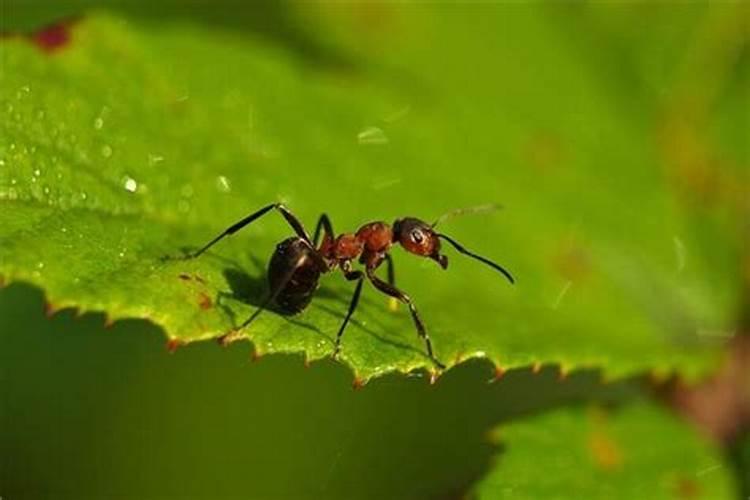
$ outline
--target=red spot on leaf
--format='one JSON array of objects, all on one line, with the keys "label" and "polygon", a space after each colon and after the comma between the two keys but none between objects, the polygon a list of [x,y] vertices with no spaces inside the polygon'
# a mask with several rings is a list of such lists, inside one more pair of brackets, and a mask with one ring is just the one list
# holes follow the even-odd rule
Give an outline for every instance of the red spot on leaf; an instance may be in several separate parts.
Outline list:
[{"label": "red spot on leaf", "polygon": [[0,33],[0,39],[23,39],[27,40],[44,52],[49,53],[59,50],[68,45],[72,39],[71,28],[78,22],[79,18],[66,18],[58,21],[31,32],[10,32]]},{"label": "red spot on leaf", "polygon": [[58,50],[68,44],[71,38],[69,26],[66,22],[49,26],[33,34],[31,38],[35,45],[46,52],[50,52]]}]

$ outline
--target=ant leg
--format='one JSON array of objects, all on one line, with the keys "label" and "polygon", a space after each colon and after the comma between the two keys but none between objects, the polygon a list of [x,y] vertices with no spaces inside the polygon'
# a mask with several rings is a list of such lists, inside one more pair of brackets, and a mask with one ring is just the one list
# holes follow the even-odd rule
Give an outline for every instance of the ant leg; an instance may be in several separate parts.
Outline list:
[{"label": "ant leg", "polygon": [[301,255],[285,273],[275,288],[271,290],[269,295],[253,314],[246,320],[235,330],[235,334],[246,327],[257,318],[257,317],[263,310],[267,309],[271,302],[275,300],[278,295],[291,279],[295,273],[305,261],[307,257],[306,255]]},{"label": "ant leg", "polygon": [[386,253],[384,257],[386,261],[387,269],[387,274],[388,284],[395,287],[395,281],[394,266],[392,258],[390,254]]},{"label": "ant leg", "polygon": [[375,287],[382,292],[408,305],[419,336],[425,341],[426,349],[428,357],[433,361],[437,367],[443,369],[446,367],[434,356],[430,338],[419,315],[417,310],[409,296],[395,287],[383,281],[376,276],[371,268],[366,269],[368,278]]},{"label": "ant leg", "polygon": [[252,222],[264,215],[271,210],[275,209],[279,211],[294,230],[296,234],[307,242],[311,243],[308,235],[301,223],[282,203],[274,203],[263,208],[251,214],[229,227],[197,251],[186,256],[186,258],[194,258],[199,256],[215,244],[226,236],[233,234]]},{"label": "ant leg", "polygon": [[346,327],[351,317],[357,306],[361,292],[364,277],[362,271],[356,271],[352,272],[345,272],[345,276],[347,280],[352,281],[357,280],[357,284],[349,306],[347,314],[337,334],[333,356],[334,358],[339,354],[341,338]]},{"label": "ant leg", "polygon": [[[387,267],[387,276],[388,284],[395,287],[395,281],[394,266],[392,258],[390,254],[386,253],[384,257]],[[390,297],[388,300],[388,304],[389,310],[394,312],[398,310],[398,300],[394,297]]]},{"label": "ant leg", "polygon": [[314,232],[313,243],[316,249],[319,241],[320,231],[322,227],[324,231],[324,237],[328,237],[330,241],[334,241],[335,237],[330,220],[327,214],[323,213],[319,218]]}]

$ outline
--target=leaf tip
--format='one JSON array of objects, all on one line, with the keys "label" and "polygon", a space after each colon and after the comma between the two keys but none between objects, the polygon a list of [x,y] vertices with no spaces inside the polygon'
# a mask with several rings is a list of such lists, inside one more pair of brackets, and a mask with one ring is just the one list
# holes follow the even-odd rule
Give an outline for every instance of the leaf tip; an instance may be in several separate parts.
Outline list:
[{"label": "leaf tip", "polygon": [[171,338],[166,341],[166,346],[167,352],[171,354],[175,352],[178,348],[179,348],[186,344],[181,340],[177,338]]},{"label": "leaf tip", "polygon": [[226,348],[230,344],[242,339],[244,337],[239,330],[234,329],[220,336],[216,339],[219,345]]},{"label": "leaf tip", "polygon": [[59,309],[50,302],[45,300],[44,305],[44,313],[47,318],[50,318],[56,314],[59,310]]},{"label": "leaf tip", "polygon": [[250,356],[250,361],[254,363],[258,362],[263,358],[264,354],[264,353],[260,352],[256,347],[256,349],[252,349]]},{"label": "leaf tip", "polygon": [[504,377],[505,373],[506,373],[506,369],[496,364],[495,369],[494,375],[493,377],[490,381],[491,383],[496,382]]},{"label": "leaf tip", "polygon": [[110,315],[106,313],[104,320],[104,328],[109,329],[113,326],[116,320]]}]

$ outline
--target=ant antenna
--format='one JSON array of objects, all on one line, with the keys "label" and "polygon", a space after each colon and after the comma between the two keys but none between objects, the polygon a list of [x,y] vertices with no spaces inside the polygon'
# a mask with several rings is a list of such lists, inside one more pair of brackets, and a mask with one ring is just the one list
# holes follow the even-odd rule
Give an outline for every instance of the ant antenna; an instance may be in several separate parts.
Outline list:
[{"label": "ant antenna", "polygon": [[490,203],[471,207],[461,208],[446,213],[441,216],[433,223],[431,227],[435,228],[438,224],[455,217],[468,214],[483,213],[490,212],[502,209],[502,205],[494,203]]},{"label": "ant antenna", "polygon": [[501,273],[509,280],[512,285],[516,282],[509,272],[499,265],[483,257],[473,253],[468,250],[451,238],[444,234],[436,233],[438,237],[446,240],[458,251],[463,254],[467,255],[488,265]]}]

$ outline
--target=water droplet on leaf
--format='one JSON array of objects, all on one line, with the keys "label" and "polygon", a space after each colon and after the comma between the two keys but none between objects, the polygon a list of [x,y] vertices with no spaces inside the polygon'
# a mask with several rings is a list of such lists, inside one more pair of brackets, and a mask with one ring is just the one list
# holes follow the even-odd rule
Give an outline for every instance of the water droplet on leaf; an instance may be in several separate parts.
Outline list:
[{"label": "water droplet on leaf", "polygon": [[135,179],[134,179],[130,177],[126,177],[124,180],[124,187],[127,191],[133,193],[137,191],[138,185]]},{"label": "water droplet on leaf", "polygon": [[216,186],[218,190],[222,192],[227,193],[231,191],[231,186],[230,182],[228,178],[222,175],[222,176],[217,177],[216,182]]},{"label": "water droplet on leaf", "polygon": [[383,130],[378,127],[371,126],[366,128],[359,133],[357,137],[359,144],[366,145],[380,145],[387,144],[389,141]]},{"label": "water droplet on leaf", "polygon": [[164,160],[164,157],[160,155],[149,153],[148,156],[148,164],[149,166],[153,166],[160,162]]}]

